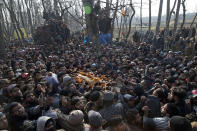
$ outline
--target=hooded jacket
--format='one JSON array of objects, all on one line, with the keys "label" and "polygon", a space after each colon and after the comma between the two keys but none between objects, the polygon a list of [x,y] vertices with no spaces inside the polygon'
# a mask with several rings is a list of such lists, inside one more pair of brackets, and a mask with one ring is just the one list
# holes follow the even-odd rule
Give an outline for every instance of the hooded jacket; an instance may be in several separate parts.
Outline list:
[{"label": "hooded jacket", "polygon": [[51,117],[43,116],[41,117],[37,120],[37,131],[44,131],[45,129],[44,130],[46,122],[51,119],[53,119]]}]

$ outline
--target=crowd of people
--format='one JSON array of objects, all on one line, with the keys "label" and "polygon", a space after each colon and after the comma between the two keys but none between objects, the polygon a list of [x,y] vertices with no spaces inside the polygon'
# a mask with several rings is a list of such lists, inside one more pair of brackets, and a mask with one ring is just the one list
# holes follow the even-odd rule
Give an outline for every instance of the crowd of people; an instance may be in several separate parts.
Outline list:
[{"label": "crowd of people", "polygon": [[37,44],[48,44],[55,43],[59,44],[64,42],[68,42],[70,38],[70,31],[69,29],[63,21],[58,19],[48,19],[46,20],[44,25],[37,28],[34,33],[33,36],[34,42]]},{"label": "crowd of people", "polygon": [[[11,44],[7,46],[7,54],[5,58],[1,58],[0,63],[0,130],[19,131],[53,131],[57,130],[74,131],[100,131],[104,130],[113,131],[187,131],[197,131],[197,56],[191,58],[184,56],[182,52],[167,51],[160,49],[156,49],[150,44],[145,42],[140,44],[135,45],[123,42],[119,42],[105,45],[101,44],[87,43],[85,44],[81,41],[74,39],[73,41],[67,42],[63,41],[59,43],[50,40],[51,44],[37,44],[31,43],[22,45],[20,44]],[[105,87],[98,83],[90,84],[84,78],[80,81],[76,79],[76,75],[80,72],[90,73],[98,77],[105,76]]]},{"label": "crowd of people", "polygon": [[153,48],[158,49],[172,49],[179,50],[184,52],[187,47],[195,48],[195,50],[197,50],[197,46],[195,43],[196,32],[196,28],[187,28],[185,27],[181,29],[178,29],[174,34],[172,29],[168,31],[165,29],[161,31],[160,32],[158,35],[155,34],[151,31],[150,33],[149,31],[145,32],[138,31],[134,32],[133,38],[133,42],[134,41],[138,43],[144,41],[147,43],[152,44]]}]

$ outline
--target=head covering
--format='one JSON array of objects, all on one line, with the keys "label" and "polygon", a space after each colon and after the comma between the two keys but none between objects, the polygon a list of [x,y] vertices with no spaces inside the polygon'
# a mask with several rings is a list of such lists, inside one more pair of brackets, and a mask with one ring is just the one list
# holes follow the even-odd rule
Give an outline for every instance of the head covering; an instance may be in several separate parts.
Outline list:
[{"label": "head covering", "polygon": [[129,94],[125,94],[124,97],[125,100],[127,101],[134,100],[135,97]]},{"label": "head covering", "polygon": [[105,91],[107,92],[104,92],[104,101],[113,101],[114,97],[114,96],[113,92],[109,91]]},{"label": "head covering", "polygon": [[5,112],[11,113],[13,108],[19,104],[18,102],[13,102],[9,104],[5,107]]},{"label": "head covering", "polygon": [[68,85],[72,80],[72,79],[67,73],[67,75],[63,77],[63,83],[64,85]]},{"label": "head covering", "polygon": [[192,90],[192,96],[193,98],[197,97],[197,90]]},{"label": "head covering", "polygon": [[188,120],[184,117],[179,116],[175,116],[173,117],[172,117],[170,121],[170,125],[171,131],[191,131],[192,129],[192,127],[189,121],[190,120]]},{"label": "head covering", "polygon": [[83,123],[84,115],[82,111],[80,110],[75,110],[71,112],[70,113],[68,117],[68,122],[72,125],[74,126],[77,125],[75,126],[79,125]]},{"label": "head covering", "polygon": [[44,127],[45,129],[45,124],[46,124],[48,120],[53,119],[50,117],[46,116],[42,116],[38,118],[37,123],[37,131],[44,131],[45,130]]},{"label": "head covering", "polygon": [[97,128],[101,126],[102,126],[102,117],[100,113],[98,112],[96,112],[92,110],[88,112],[88,114],[89,124],[94,127]]}]

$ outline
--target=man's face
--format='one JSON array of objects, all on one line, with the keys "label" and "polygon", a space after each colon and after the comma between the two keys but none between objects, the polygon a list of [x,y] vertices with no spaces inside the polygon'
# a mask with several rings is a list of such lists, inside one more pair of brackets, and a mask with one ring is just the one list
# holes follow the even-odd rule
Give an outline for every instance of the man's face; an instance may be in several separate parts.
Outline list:
[{"label": "man's face", "polygon": [[8,129],[8,123],[7,119],[5,115],[3,115],[0,119],[0,130]]},{"label": "man's face", "polygon": [[131,100],[129,100],[128,103],[129,107],[133,108],[135,105],[135,100],[133,99]]},{"label": "man's face", "polygon": [[75,107],[79,110],[83,110],[85,105],[83,101],[79,100],[75,105]]},{"label": "man's face", "polygon": [[61,102],[62,106],[66,107],[66,106],[70,105],[70,103],[66,97],[65,96],[61,96]]},{"label": "man's face", "polygon": [[121,122],[116,128],[117,131],[126,131],[127,128],[125,123],[123,122]]},{"label": "man's face", "polygon": [[46,105],[48,106],[49,104],[49,106],[53,104],[53,97],[52,96],[48,96],[46,100]]},{"label": "man's face", "polygon": [[136,123],[141,124],[142,122],[142,118],[139,113],[136,115]]},{"label": "man's face", "polygon": [[22,93],[20,89],[15,87],[12,91],[12,97],[22,97]]},{"label": "man's face", "polygon": [[36,77],[35,75],[36,79],[41,79],[42,76],[41,73],[36,73]]},{"label": "man's face", "polygon": [[19,104],[12,109],[12,114],[15,116],[19,116],[20,117],[25,115],[25,111],[24,107],[20,104]]},{"label": "man's face", "polygon": [[36,101],[35,100],[35,97],[33,93],[29,93],[26,97],[26,101],[31,103],[32,102]]},{"label": "man's face", "polygon": [[8,77],[11,78],[15,77],[14,76],[14,72],[13,71],[9,71],[8,73]]}]

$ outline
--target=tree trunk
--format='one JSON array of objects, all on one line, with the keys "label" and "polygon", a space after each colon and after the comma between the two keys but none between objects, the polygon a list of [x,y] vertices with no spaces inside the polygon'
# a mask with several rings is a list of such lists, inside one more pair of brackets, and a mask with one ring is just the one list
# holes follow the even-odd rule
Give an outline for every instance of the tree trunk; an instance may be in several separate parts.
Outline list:
[{"label": "tree trunk", "polygon": [[[166,17],[166,27],[169,26],[169,24],[168,26],[168,22],[170,17],[170,0],[167,0],[167,4]],[[169,30],[169,27],[167,28],[165,29],[168,30]]]},{"label": "tree trunk", "polygon": [[48,11],[46,9],[45,2],[46,1],[42,0],[41,1],[44,11]]},{"label": "tree trunk", "polygon": [[181,29],[182,29],[185,23],[186,12],[185,1],[187,0],[182,0],[183,13],[183,19],[181,25]]},{"label": "tree trunk", "polygon": [[192,27],[194,23],[197,16],[197,12],[194,17],[190,26],[190,29]]},{"label": "tree trunk", "polygon": [[31,35],[33,33],[33,29],[32,20],[31,14],[28,4],[28,0],[25,0],[25,4],[27,9],[28,18],[28,22],[30,27]]},{"label": "tree trunk", "polygon": [[121,21],[119,29],[118,38],[122,37],[121,36],[122,26],[123,16],[121,16]]},{"label": "tree trunk", "polygon": [[56,13],[57,15],[58,13],[58,1],[56,0],[54,0],[54,10]]},{"label": "tree trunk", "polygon": [[176,12],[176,15],[174,25],[174,32],[176,32],[179,19],[179,13],[181,4],[181,0],[178,0]]},{"label": "tree trunk", "polygon": [[21,9],[21,2],[20,4],[19,0],[17,0],[18,4],[19,9],[18,7],[19,11],[19,13],[22,26],[26,29],[26,27],[24,23],[23,15]]},{"label": "tree trunk", "polygon": [[142,34],[142,0],[141,0],[140,13],[140,20],[141,32]]},{"label": "tree trunk", "polygon": [[[1,14],[3,13],[0,13],[0,58],[3,59],[5,58],[5,53],[6,53],[5,49],[5,45],[3,35],[2,22],[2,20],[3,16]],[[2,12],[1,5],[0,6],[0,12]]]},{"label": "tree trunk", "polygon": [[110,17],[110,4],[109,0],[106,0],[106,13],[107,17]]},{"label": "tree trunk", "polygon": [[[11,20],[12,23],[16,32],[18,38],[21,43],[22,44],[24,40],[24,36],[22,30],[20,28],[19,22],[17,20],[15,12],[14,14],[13,4],[13,0],[10,0],[9,2],[10,6],[9,4],[10,7],[8,7],[7,2],[6,4],[5,0],[3,0],[4,3],[6,8],[7,8],[10,14]],[[22,38],[22,42],[21,40]]]},{"label": "tree trunk", "polygon": [[152,14],[151,9],[151,0],[149,0],[149,34],[151,30],[151,16],[152,18],[151,12]]},{"label": "tree trunk", "polygon": [[[112,37],[113,39],[114,34],[114,30],[115,20],[117,16],[118,6],[119,0],[116,1],[116,6],[115,10],[113,14],[112,21],[112,27],[111,31]],[[117,27],[118,27],[118,26],[117,25]]]},{"label": "tree trunk", "polygon": [[[91,14],[86,14],[86,25],[88,36],[88,37],[94,41],[96,44],[98,41],[98,31],[97,27],[98,29],[97,23],[97,19],[94,13],[94,12],[89,13]],[[93,12],[93,8],[94,0],[83,0],[83,5],[86,6],[88,5],[91,9]]]},{"label": "tree trunk", "polygon": [[169,30],[169,26],[172,14],[174,11],[176,4],[177,0],[175,0],[174,3],[173,7],[170,12],[168,21],[167,22],[166,29]]},{"label": "tree trunk", "polygon": [[13,35],[12,35],[11,31],[12,33],[12,26],[10,24],[9,25],[7,12],[4,8],[2,14],[4,12],[5,19],[6,25],[5,23],[6,27],[4,28],[7,28],[8,36],[6,37],[9,37],[9,41],[11,39]]},{"label": "tree trunk", "polygon": [[127,32],[126,39],[127,40],[130,34],[131,30],[131,25],[133,17],[135,14],[135,10],[132,3],[132,0],[131,0],[130,5],[130,6],[132,10],[132,14],[130,18],[129,25],[129,31]]},{"label": "tree trunk", "polygon": [[160,0],[159,10],[158,14],[158,18],[156,28],[156,34],[158,34],[160,30],[161,19],[162,11],[163,4],[163,0]]}]

